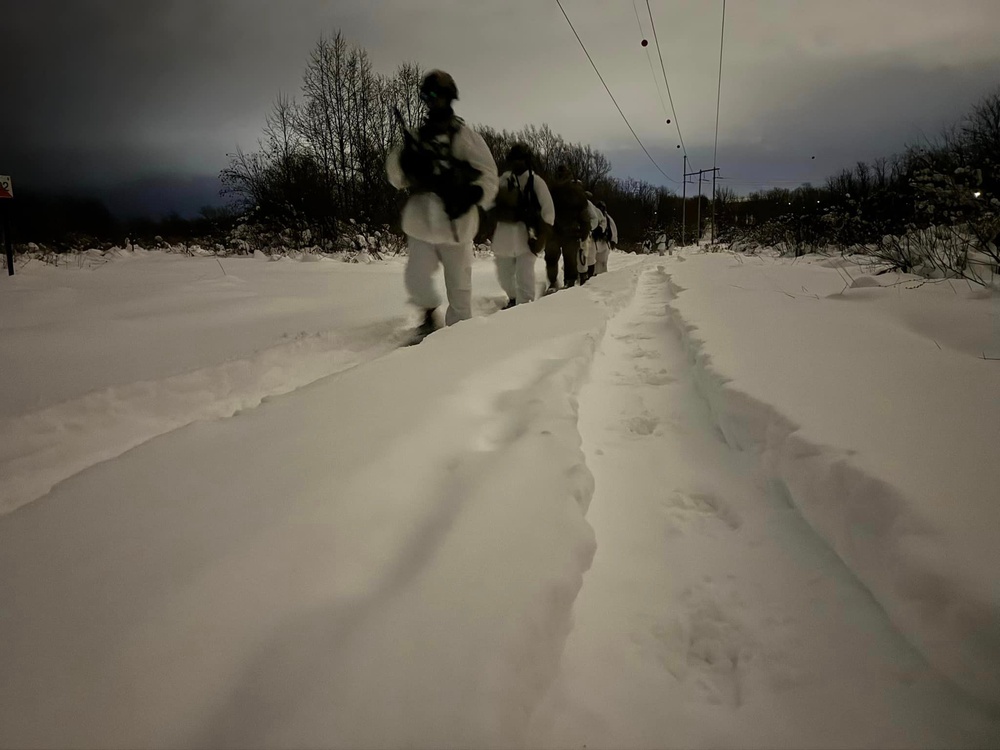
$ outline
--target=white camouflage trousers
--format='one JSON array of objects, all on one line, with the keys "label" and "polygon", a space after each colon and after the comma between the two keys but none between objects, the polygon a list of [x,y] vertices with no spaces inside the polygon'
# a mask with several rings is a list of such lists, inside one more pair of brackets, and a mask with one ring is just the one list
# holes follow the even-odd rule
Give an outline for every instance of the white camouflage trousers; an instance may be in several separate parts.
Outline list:
[{"label": "white camouflage trousers", "polygon": [[519,304],[534,301],[536,293],[536,275],[535,268],[536,256],[527,249],[514,257],[499,257],[495,258],[499,284],[510,300],[514,300]]},{"label": "white camouflage trousers", "polygon": [[472,317],[472,278],[473,246],[471,241],[457,244],[448,243],[432,244],[410,236],[408,240],[408,260],[404,276],[405,284],[411,303],[424,310],[436,309],[441,303],[441,298],[435,286],[433,277],[439,265],[443,266],[448,306],[445,317],[446,326]]},{"label": "white camouflage trousers", "polygon": [[595,274],[605,273],[608,269],[608,263],[610,251],[610,245],[605,241],[599,241],[597,244]]}]

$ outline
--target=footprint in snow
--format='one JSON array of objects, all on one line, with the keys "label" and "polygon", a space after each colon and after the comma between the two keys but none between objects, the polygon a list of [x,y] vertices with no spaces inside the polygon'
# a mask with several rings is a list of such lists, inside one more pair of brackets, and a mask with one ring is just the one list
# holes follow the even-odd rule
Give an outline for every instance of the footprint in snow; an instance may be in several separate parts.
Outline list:
[{"label": "footprint in snow", "polygon": [[650,334],[636,333],[628,333],[624,334],[611,334],[613,339],[627,343],[635,341],[650,340],[654,338],[654,336]]},{"label": "footprint in snow", "polygon": [[[683,686],[688,701],[737,708],[744,702],[744,685],[749,667],[753,664],[758,649],[742,624],[707,588],[685,591],[671,608],[672,616],[663,619],[646,616],[650,642],[648,648],[654,649],[657,660]],[[632,639],[642,647],[644,638],[639,636]]]},{"label": "footprint in snow", "polygon": [[676,378],[669,374],[668,370],[662,368],[656,372],[644,368],[639,371],[639,378],[644,384],[654,386],[661,386],[670,384],[676,382]]},{"label": "footprint in snow", "polygon": [[[686,493],[675,489],[663,502],[665,511],[669,518],[682,526],[697,525],[704,521],[720,521],[731,530],[738,530],[742,525],[742,518],[732,507],[716,494],[709,492],[698,492]],[[677,532],[676,524],[671,530]]]},{"label": "footprint in snow", "polygon": [[646,415],[632,417],[626,421],[627,427],[630,432],[637,435],[646,436],[653,434],[660,422],[659,418],[652,415],[646,414]]},{"label": "footprint in snow", "polygon": [[637,347],[631,351],[629,356],[634,359],[647,358],[654,358],[660,355],[654,350],[648,350],[641,347]]}]

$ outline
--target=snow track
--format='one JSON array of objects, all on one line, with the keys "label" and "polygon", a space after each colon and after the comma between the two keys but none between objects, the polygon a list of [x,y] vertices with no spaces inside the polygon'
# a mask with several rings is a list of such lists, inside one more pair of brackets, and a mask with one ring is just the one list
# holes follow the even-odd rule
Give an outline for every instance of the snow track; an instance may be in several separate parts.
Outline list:
[{"label": "snow track", "polygon": [[595,492],[588,517],[597,537],[596,557],[574,608],[576,625],[568,640],[558,678],[534,717],[528,745],[539,747],[630,747],[981,746],[1000,738],[1000,721],[989,719],[915,652],[856,578],[804,520],[751,454],[732,449],[700,390],[702,372],[690,362],[681,323],[670,306],[674,292],[664,265],[645,271],[632,304],[610,321],[588,384],[581,391],[581,430],[585,454],[595,478]]},{"label": "snow track", "polygon": [[[924,513],[928,506],[909,496],[914,487],[895,483],[901,468],[914,465],[910,457],[897,456],[888,467],[855,450],[825,445],[783,415],[776,406],[758,401],[720,373],[705,350],[696,327],[686,322],[677,307],[670,308],[694,371],[699,394],[705,399],[728,445],[752,456],[780,496],[797,509],[877,599],[895,625],[934,666],[969,693],[1000,706],[1000,670],[995,658],[1000,651],[1000,592],[995,575],[982,569],[991,551],[988,534],[966,535],[967,549],[959,549],[942,533],[938,523]],[[976,501],[977,491],[963,476],[963,486],[945,489],[931,505],[940,507],[966,492]],[[961,475],[952,468],[940,467],[936,482]],[[969,473],[989,471],[972,459]],[[672,298],[685,291],[670,282]],[[1000,437],[997,426],[988,416],[984,421]],[[956,415],[945,407],[941,415],[956,421]],[[995,400],[983,408],[997,412]],[[948,454],[943,451],[934,457],[943,462]],[[976,445],[991,442],[988,433]]]},{"label": "snow track", "polygon": [[[398,317],[352,328],[282,335],[286,341],[214,365],[160,379],[115,385],[39,409],[0,420],[0,516],[43,496],[61,481],[101,461],[112,459],[148,440],[197,421],[231,417],[262,402],[378,358],[399,347],[408,337],[408,317]],[[492,315],[499,308],[495,298],[478,296],[473,301],[478,316]]]},{"label": "snow track", "polygon": [[199,420],[226,418],[259,404],[266,398],[287,393],[315,381],[346,370],[384,354],[400,345],[405,318],[364,327],[355,331],[300,334],[292,340],[239,359],[158,380],[114,386],[32,412],[0,420],[0,516],[44,495],[57,483],[90,466],[115,457],[152,438]]}]

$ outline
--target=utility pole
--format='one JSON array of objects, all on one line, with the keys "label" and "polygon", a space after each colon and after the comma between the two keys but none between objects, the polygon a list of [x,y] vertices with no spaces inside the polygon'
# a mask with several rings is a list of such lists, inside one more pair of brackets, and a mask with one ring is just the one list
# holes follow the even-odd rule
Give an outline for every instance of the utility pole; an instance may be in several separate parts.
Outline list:
[{"label": "utility pole", "polygon": [[713,170],[712,179],[712,202],[711,206],[712,210],[712,229],[713,227],[711,245],[716,244],[717,227],[716,222],[716,178],[717,174]]},{"label": "utility pole", "polygon": [[702,186],[702,173],[699,169],[698,178],[698,194],[697,203],[696,246],[700,246],[701,226],[701,208]]},{"label": "utility pole", "polygon": [[686,195],[687,173],[687,156],[685,152],[683,159],[683,171],[684,175],[682,179],[682,223],[681,246],[685,246],[686,228]]},{"label": "utility pole", "polygon": [[[717,166],[712,168],[693,171],[689,173],[685,172],[685,185],[687,176],[698,175],[699,180],[698,187],[698,222],[696,232],[696,244],[700,246],[700,238],[701,228],[700,224],[701,216],[701,207],[702,175],[705,173],[713,173],[713,186],[714,186],[715,174],[719,169]],[[713,223],[713,243],[715,234],[715,227]],[[713,206],[713,221],[714,223],[714,204]],[[714,194],[714,187],[713,188],[713,196]]]}]

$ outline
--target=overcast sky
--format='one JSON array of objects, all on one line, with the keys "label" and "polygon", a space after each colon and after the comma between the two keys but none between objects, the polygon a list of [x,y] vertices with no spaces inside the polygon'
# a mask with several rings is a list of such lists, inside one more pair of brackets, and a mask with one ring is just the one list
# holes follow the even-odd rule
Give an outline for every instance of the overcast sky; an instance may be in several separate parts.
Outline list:
[{"label": "overcast sky", "polygon": [[[610,156],[615,174],[672,186],[642,153],[587,60],[554,0],[283,0],[0,0],[0,173],[13,175],[16,185],[101,189],[101,194],[142,196],[162,210],[206,203],[218,189],[217,176],[235,145],[253,149],[268,110],[278,92],[298,94],[306,57],[321,35],[339,31],[367,50],[377,70],[390,74],[402,60],[451,71],[461,92],[456,111],[470,122],[509,128],[546,123],[570,140],[590,143]],[[1000,0],[729,0],[727,7],[718,154],[722,175],[742,193],[755,185],[817,183],[846,165],[899,151],[906,143],[932,136],[1000,82]],[[565,9],[640,139],[667,174],[680,180],[681,160],[676,128],[664,122],[662,76],[644,0],[562,0]],[[691,160],[696,168],[712,167],[722,0],[650,0],[677,118]]]}]

